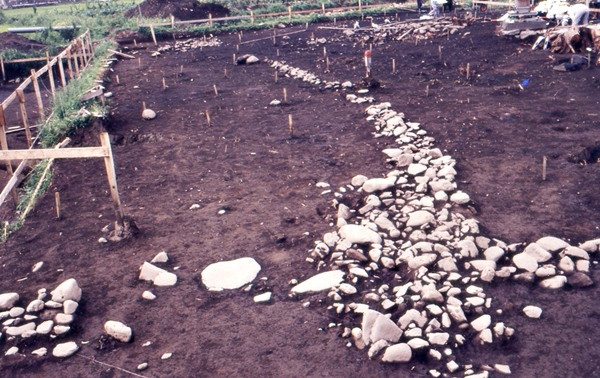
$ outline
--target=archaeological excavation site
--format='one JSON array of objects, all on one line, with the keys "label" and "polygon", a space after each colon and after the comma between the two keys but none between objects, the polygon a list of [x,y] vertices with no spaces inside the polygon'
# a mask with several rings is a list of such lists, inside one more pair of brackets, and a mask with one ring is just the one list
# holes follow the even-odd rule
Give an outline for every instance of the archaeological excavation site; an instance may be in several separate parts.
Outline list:
[{"label": "archaeological excavation site", "polygon": [[320,3],[304,8],[286,2],[268,12],[221,3],[145,0],[112,17],[126,19],[129,27],[114,27],[108,35],[80,29],[60,49],[50,48],[29,34],[0,33],[3,47],[39,52],[28,58],[3,55],[0,94],[2,211],[0,265],[0,375],[4,377],[326,377],[562,378],[600,377],[600,267],[600,60],[600,28],[590,7],[589,25],[562,25],[527,6],[486,2],[438,4],[425,3],[420,11],[415,3]]}]

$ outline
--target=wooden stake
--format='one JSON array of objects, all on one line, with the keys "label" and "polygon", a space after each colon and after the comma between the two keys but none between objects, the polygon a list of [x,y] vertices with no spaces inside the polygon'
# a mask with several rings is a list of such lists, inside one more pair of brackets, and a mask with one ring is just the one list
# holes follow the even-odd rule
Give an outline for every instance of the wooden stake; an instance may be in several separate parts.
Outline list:
[{"label": "wooden stake", "polygon": [[3,57],[0,56],[0,63],[2,75],[2,80],[5,81],[6,79],[5,73],[5,69],[4,64]]},{"label": "wooden stake", "polygon": [[25,130],[28,147],[31,148],[32,143],[32,139],[31,132],[29,126],[29,122],[27,113],[26,108],[26,102],[24,94],[22,90],[18,88],[16,92],[19,102],[20,109],[23,126]]},{"label": "wooden stake", "polygon": [[55,192],[55,197],[56,211],[57,219],[61,219],[61,215],[60,208],[61,204],[60,199],[60,194],[59,192]]},{"label": "wooden stake", "polygon": [[167,88],[164,76],[162,79],[162,84],[163,90]]},{"label": "wooden stake", "polygon": [[323,2],[322,5],[322,14],[325,15],[325,6]]},{"label": "wooden stake", "polygon": [[218,92],[216,84],[213,84],[213,88],[215,93],[215,96],[218,96]]},{"label": "wooden stake", "polygon": [[78,58],[77,56],[78,54],[77,50],[75,50],[73,58],[73,62],[75,67],[75,73],[77,78],[79,77],[80,73]]},{"label": "wooden stake", "polygon": [[138,57],[138,67],[141,67],[141,58]]},{"label": "wooden stake", "polygon": [[119,75],[116,75],[116,81],[119,86],[120,82]]},{"label": "wooden stake", "polygon": [[293,138],[294,136],[294,131],[292,115],[293,114],[289,114],[288,117],[288,126],[290,137]]},{"label": "wooden stake", "polygon": [[466,79],[469,80],[470,74],[470,63],[467,63],[466,74]]},{"label": "wooden stake", "polygon": [[542,163],[542,180],[545,181],[546,179],[546,175],[547,161],[547,157],[545,156],[543,156]]},{"label": "wooden stake", "polygon": [[275,77],[274,75],[275,79],[275,83],[278,83],[278,71],[275,71]]},{"label": "wooden stake", "polygon": [[145,101],[143,101],[142,104],[143,111],[147,109],[146,106]]},{"label": "wooden stake", "polygon": [[588,61],[587,68],[590,68],[591,64],[591,53],[588,52]]},{"label": "wooden stake", "polygon": [[175,26],[175,20],[173,15],[172,14],[170,15],[171,23],[172,30],[174,30]]},{"label": "wooden stake", "polygon": [[45,118],[43,104],[37,76],[36,73],[35,69],[31,69],[31,77],[34,85],[34,89],[36,96],[40,118],[42,121],[46,119]]},{"label": "wooden stake", "polygon": [[392,58],[392,73],[395,73],[396,71],[396,62],[394,58]]},{"label": "wooden stake", "polygon": [[327,57],[325,58],[326,62],[326,72],[330,72],[329,67],[329,58]]},{"label": "wooden stake", "polygon": [[210,115],[208,110],[205,111],[205,112],[207,120],[208,126],[211,127],[211,122]]},{"label": "wooden stake", "polygon": [[428,86],[427,84],[425,94],[427,98],[429,94],[429,84]]},{"label": "wooden stake", "polygon": [[325,46],[323,48],[323,56],[324,58],[327,57],[327,50]]},{"label": "wooden stake", "polygon": [[70,50],[67,50],[67,65],[69,77],[69,81],[73,79],[73,73],[71,59],[71,54]]},{"label": "wooden stake", "polygon": [[180,75],[183,71],[183,65],[181,65],[180,68]]},{"label": "wooden stake", "polygon": [[253,12],[251,9],[250,14],[251,25],[254,25],[254,19]]},{"label": "wooden stake", "polygon": [[46,51],[46,55],[48,76],[50,84],[52,96],[54,97],[55,95],[55,85],[53,72],[53,68],[50,64],[50,60],[48,51]]},{"label": "wooden stake", "polygon": [[232,57],[233,61],[234,66],[236,63],[236,54],[234,53]]},{"label": "wooden stake", "polygon": [[288,6],[288,22],[291,23],[292,21],[292,15],[291,6]]},{"label": "wooden stake", "polygon": [[239,52],[239,44],[237,44],[236,47],[236,52]]},{"label": "wooden stake", "polygon": [[151,35],[155,46],[156,44],[157,46],[157,42],[155,32],[152,24],[151,23],[150,27]]},{"label": "wooden stake", "polygon": [[143,18],[141,10],[140,4],[138,4],[138,10],[139,18]]},{"label": "wooden stake", "polygon": [[83,39],[80,39],[79,42],[80,46],[81,44],[82,56],[83,63],[82,66],[82,70],[87,66],[88,62],[87,50],[84,43]]},{"label": "wooden stake", "polygon": [[439,60],[442,60],[442,49],[441,45],[438,46],[439,54]]},{"label": "wooden stake", "polygon": [[287,90],[284,86],[283,91],[283,96],[284,102],[287,102]]},{"label": "wooden stake", "polygon": [[212,28],[213,27],[212,14],[209,13],[209,26]]},{"label": "wooden stake", "polygon": [[58,57],[57,61],[58,63],[59,71],[62,87],[65,88],[67,83],[66,84],[66,79],[64,69],[63,62],[61,57]]},{"label": "wooden stake", "polygon": [[362,4],[361,0],[358,0],[358,8],[359,12],[362,12]]},{"label": "wooden stake", "polygon": [[122,225],[124,215],[120,200],[118,191],[116,173],[114,161],[111,146],[109,134],[103,131],[100,135],[101,143],[102,147],[106,150],[108,156],[104,158],[105,165],[109,184],[112,198],[114,203],[114,208],[116,219],[118,224]]},{"label": "wooden stake", "polygon": [[279,57],[280,56],[280,52],[278,48],[276,51],[276,56]]},{"label": "wooden stake", "polygon": [[227,70],[225,67],[224,72],[224,76],[227,77]]}]

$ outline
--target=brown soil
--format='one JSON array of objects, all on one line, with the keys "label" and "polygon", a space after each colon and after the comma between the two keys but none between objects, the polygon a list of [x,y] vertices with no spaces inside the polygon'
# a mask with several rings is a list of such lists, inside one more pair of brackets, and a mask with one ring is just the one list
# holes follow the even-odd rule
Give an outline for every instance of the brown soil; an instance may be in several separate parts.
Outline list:
[{"label": "brown soil", "polygon": [[[50,194],[42,199],[21,230],[10,238],[0,256],[2,291],[18,291],[26,304],[41,286],[51,289],[67,278],[75,277],[85,291],[73,332],[64,340],[89,341],[77,355],[64,361],[29,356],[32,349],[57,343],[43,338],[20,344],[27,356],[1,357],[0,368],[6,377],[130,377],[128,373],[89,361],[86,357],[132,371],[140,362],[149,361],[150,369],[139,373],[149,377],[425,377],[430,368],[444,369],[443,364],[423,357],[402,365],[386,365],[367,359],[365,352],[346,347],[338,327],[328,328],[328,324],[342,321],[325,310],[329,303],[320,294],[301,299],[312,303],[307,309],[288,295],[290,278],[303,279],[316,273],[305,260],[306,252],[330,227],[332,207],[314,183],[327,180],[335,188],[347,184],[356,173],[376,177],[388,171],[381,150],[394,140],[372,138],[373,125],[365,122],[364,106],[347,103],[342,93],[322,90],[306,83],[280,77],[275,84],[273,70],[265,64],[234,67],[231,54],[251,53],[284,61],[328,79],[360,81],[364,74],[362,56],[365,48],[346,39],[341,33],[313,26],[274,47],[270,38],[235,49],[239,36],[222,34],[223,46],[185,52],[167,52],[152,58],[153,45],[138,53],[141,60],[122,60],[110,74],[108,89],[114,93],[111,125],[120,193],[126,214],[135,219],[142,234],[123,243],[98,244],[102,228],[114,219],[103,162],[95,159],[57,161]],[[485,234],[509,242],[530,242],[548,234],[566,239],[575,244],[598,236],[600,203],[596,185],[600,178],[596,155],[582,165],[571,158],[598,144],[598,68],[565,73],[551,70],[562,57],[531,49],[530,43],[493,36],[494,23],[478,22],[448,40],[389,42],[373,46],[374,75],[383,85],[371,93],[380,101],[389,101],[411,121],[419,122],[457,162],[459,188],[470,194]],[[516,377],[600,377],[599,328],[594,325],[600,317],[600,288],[551,291],[498,280],[485,289],[494,298],[493,307],[505,310],[493,318],[517,329],[516,337],[508,343],[481,347],[469,343],[455,350],[460,364],[508,363]],[[263,269],[251,291],[208,292],[199,280],[200,271],[212,262],[245,256],[255,257]],[[137,280],[138,266],[165,249],[171,258],[166,269],[179,267],[177,287],[157,289]],[[103,322],[110,319],[123,321],[133,328],[136,339],[130,344],[102,343]],[[310,35],[338,40],[327,44],[331,73],[325,73],[321,46],[306,45]],[[530,303],[544,308],[542,320],[525,319],[520,309]],[[254,305],[252,295],[270,289],[275,296],[272,305]],[[85,132],[76,145],[97,145],[95,128]],[[141,120],[142,101],[159,114],[154,121]],[[61,192],[63,219],[55,220],[54,191]],[[282,107],[268,107],[270,100],[281,97],[286,87],[289,101]],[[271,36],[273,31],[244,32],[245,41]],[[141,300],[142,291],[150,289],[159,297],[153,302]],[[291,139],[287,126],[288,114],[294,114],[295,136]],[[541,181],[542,156],[548,156],[548,177]],[[30,268],[37,260],[46,262],[42,270],[31,275]],[[468,62],[473,70],[469,81],[463,72]],[[2,352],[16,343],[1,339]],[[391,74],[391,59],[396,58],[398,73]],[[164,352],[173,352],[172,359],[160,361]],[[209,111],[212,125],[208,126],[204,111]],[[597,281],[600,276],[595,268],[590,275]],[[200,210],[188,210],[192,204],[201,204]],[[525,79],[531,79],[526,87],[518,88]]]},{"label": "brown soil", "polygon": [[213,18],[225,17],[229,14],[229,10],[221,4],[215,3],[201,3],[195,0],[146,0],[139,5],[125,12],[125,17],[138,17],[140,7],[143,17],[168,18],[173,15],[176,20],[191,20],[208,19],[210,13]]},{"label": "brown soil", "polygon": [[47,49],[47,46],[39,43],[17,34],[6,32],[4,33],[0,33],[0,52],[11,49],[16,50],[23,52],[42,51]]}]

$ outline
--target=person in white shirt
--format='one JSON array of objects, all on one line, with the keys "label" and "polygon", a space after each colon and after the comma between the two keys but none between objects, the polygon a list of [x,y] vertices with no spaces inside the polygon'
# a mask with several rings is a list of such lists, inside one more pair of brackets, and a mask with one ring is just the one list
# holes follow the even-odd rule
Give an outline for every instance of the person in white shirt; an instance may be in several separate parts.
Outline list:
[{"label": "person in white shirt", "polygon": [[589,9],[587,5],[579,3],[571,6],[568,10],[567,13],[572,22],[572,26],[583,25],[588,25],[589,17]]}]

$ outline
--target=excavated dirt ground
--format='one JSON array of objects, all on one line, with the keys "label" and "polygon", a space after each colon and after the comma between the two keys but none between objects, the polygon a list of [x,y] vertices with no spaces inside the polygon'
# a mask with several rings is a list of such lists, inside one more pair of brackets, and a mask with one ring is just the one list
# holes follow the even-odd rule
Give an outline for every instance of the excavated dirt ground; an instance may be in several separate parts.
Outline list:
[{"label": "excavated dirt ground", "polygon": [[[365,122],[364,105],[348,104],[340,92],[322,91],[312,85],[280,77],[278,84],[269,65],[233,66],[232,60],[238,35],[220,35],[223,46],[151,57],[154,45],[138,52],[140,59],[120,61],[109,75],[113,112],[110,124],[121,198],[127,215],[135,219],[142,234],[124,243],[98,244],[102,228],[114,219],[103,162],[98,159],[57,161],[51,188],[21,229],[4,244],[0,256],[1,292],[18,291],[26,305],[41,286],[51,289],[67,278],[76,278],[84,292],[73,330],[64,340],[89,341],[76,355],[64,361],[52,357],[36,358],[29,353],[37,347],[56,344],[42,338],[20,345],[27,356],[0,357],[0,368],[4,377],[127,377],[131,374],[89,361],[88,357],[130,371],[146,360],[150,369],[138,373],[147,377],[424,377],[430,368],[444,369],[442,363],[420,359],[398,366],[367,360],[366,352],[346,347],[338,328],[326,329],[337,317],[327,315],[320,295],[302,298],[313,302],[308,308],[288,296],[290,279],[312,276],[315,269],[304,260],[314,241],[330,230],[332,208],[315,183],[324,180],[339,188],[358,173],[376,177],[388,171],[381,150],[394,140],[372,138],[373,125]],[[470,194],[484,234],[508,242],[531,242],[548,235],[564,238],[574,244],[600,236],[597,155],[586,164],[572,163],[569,158],[598,143],[600,73],[597,67],[565,73],[550,68],[564,57],[530,49],[531,44],[494,36],[495,23],[478,22],[454,36],[426,41],[389,42],[373,47],[374,75],[383,85],[371,93],[379,101],[388,101],[436,138],[438,146],[457,159],[458,187]],[[496,281],[485,288],[505,314],[493,318],[517,329],[516,337],[507,345],[476,346],[469,344],[456,350],[460,364],[509,363],[515,377],[600,377],[599,327],[600,289],[547,291],[511,282]],[[328,79],[360,81],[363,76],[363,47],[349,42],[338,32],[311,25],[307,31],[292,35],[287,45],[273,46],[271,39],[242,45],[238,54],[249,53],[279,59]],[[200,271],[212,262],[251,255],[263,266],[252,292],[209,293],[200,282]],[[177,273],[179,281],[176,287],[155,288],[137,279],[139,265],[165,249],[171,258],[166,268]],[[102,324],[110,319],[123,321],[134,329],[134,341],[129,344],[101,344]],[[321,47],[305,44],[312,35],[341,41],[327,44],[331,73],[325,73]],[[521,312],[523,305],[540,305],[544,312],[541,320],[526,319]],[[274,294],[272,305],[254,305],[252,296],[269,288]],[[95,128],[76,138],[76,145],[98,145]],[[141,120],[142,101],[159,114],[154,121]],[[54,191],[61,193],[63,219],[55,220]],[[243,33],[245,41],[273,35],[271,30]],[[281,99],[285,87],[289,96],[285,106],[268,107],[270,100]],[[141,300],[141,293],[149,288],[159,297],[153,302]],[[547,181],[541,179],[542,156],[548,156]],[[288,114],[293,114],[295,134],[291,139],[287,127]],[[467,82],[463,69],[468,62],[475,72]],[[28,273],[36,261],[46,262],[40,272]],[[14,342],[1,339],[0,345],[3,352]],[[391,58],[397,59],[397,74],[391,74]],[[164,352],[173,352],[172,359],[160,361]],[[597,281],[600,276],[595,268],[590,275]],[[192,204],[200,204],[200,210],[188,210]],[[518,85],[530,78],[522,91]],[[211,126],[203,112],[210,112]]]}]

